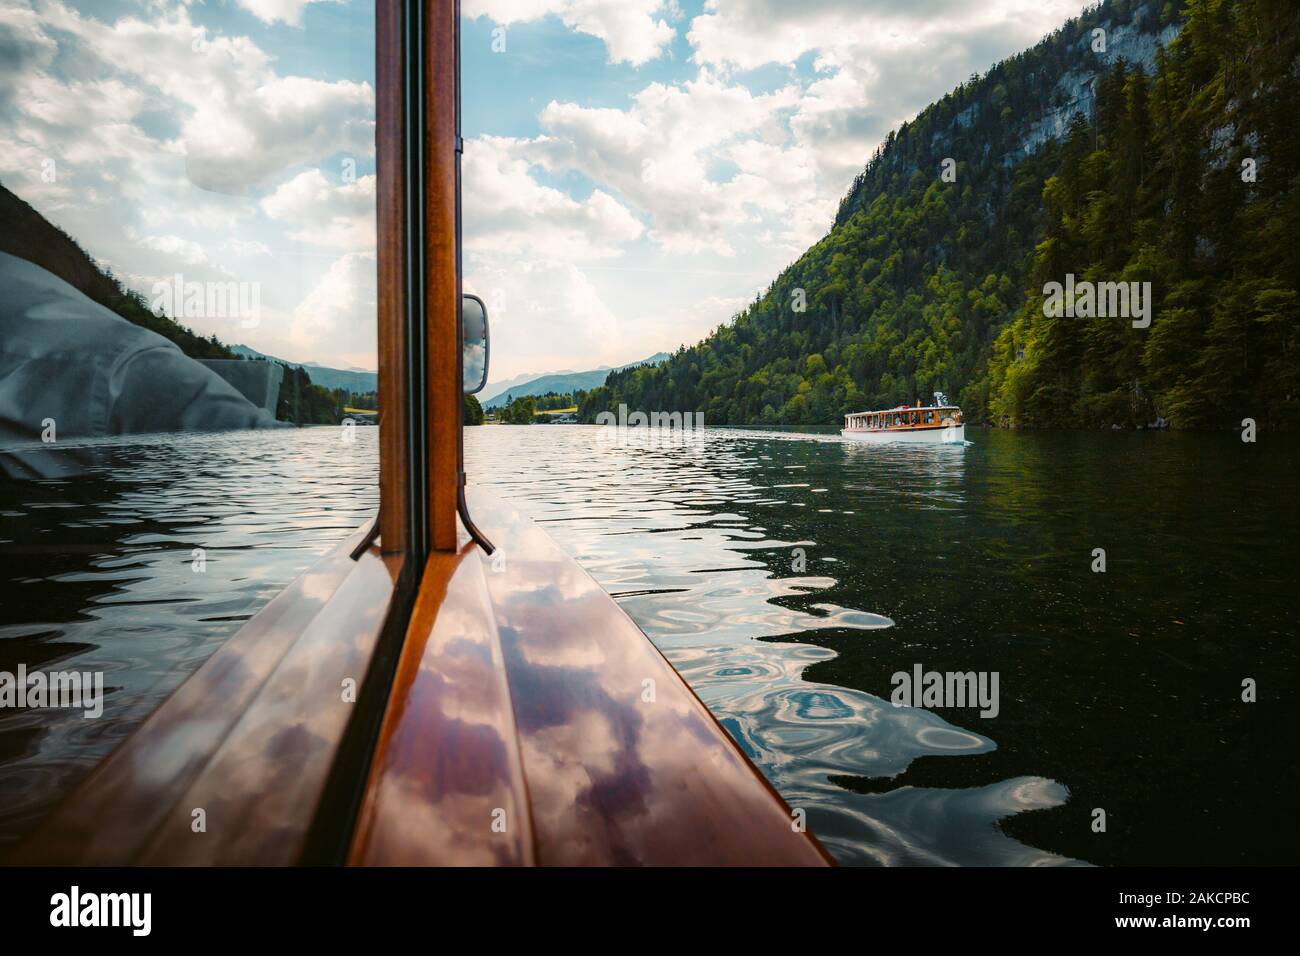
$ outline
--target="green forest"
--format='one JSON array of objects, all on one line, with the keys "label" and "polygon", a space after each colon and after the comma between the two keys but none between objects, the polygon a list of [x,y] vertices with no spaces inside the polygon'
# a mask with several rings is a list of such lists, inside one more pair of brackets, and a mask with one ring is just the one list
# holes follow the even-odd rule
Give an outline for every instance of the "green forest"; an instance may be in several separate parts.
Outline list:
[{"label": "green forest", "polygon": [[[1113,0],[1090,9],[1033,47],[963,84],[888,136],[844,197],[832,229],[731,321],[663,363],[613,373],[581,402],[584,422],[625,402],[631,409],[704,411],[708,424],[836,425],[846,413],[926,400],[938,389],[960,402],[967,421],[1011,427],[1124,427],[1227,428],[1250,416],[1263,427],[1294,428],[1300,421],[1300,228],[1300,127],[1293,112],[1300,99],[1300,51],[1295,0],[1193,0],[1180,4]],[[1044,286],[1069,274],[1081,282],[1151,282],[1151,326],[1135,329],[1127,317],[1045,316]],[[1146,66],[1097,51],[1097,29],[1115,37],[1122,30],[1175,36]],[[1091,91],[1058,135],[1031,135],[1037,121],[1069,106],[1061,77],[1091,75]]]}]

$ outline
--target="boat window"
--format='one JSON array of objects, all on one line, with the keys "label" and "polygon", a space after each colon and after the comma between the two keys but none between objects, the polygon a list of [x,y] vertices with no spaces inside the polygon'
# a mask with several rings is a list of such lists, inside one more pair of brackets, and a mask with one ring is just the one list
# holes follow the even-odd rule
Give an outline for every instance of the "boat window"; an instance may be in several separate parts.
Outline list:
[{"label": "boat window", "polygon": [[[83,726],[81,712],[44,708],[0,716],[0,792],[24,795],[0,804],[1,852],[270,599],[372,520],[378,505],[377,446],[374,4],[153,2],[34,4],[11,34],[21,68],[4,72],[0,132],[6,158],[0,177],[0,525],[5,670],[82,673],[103,690],[99,718]],[[26,387],[5,387],[17,354],[37,373]]]}]

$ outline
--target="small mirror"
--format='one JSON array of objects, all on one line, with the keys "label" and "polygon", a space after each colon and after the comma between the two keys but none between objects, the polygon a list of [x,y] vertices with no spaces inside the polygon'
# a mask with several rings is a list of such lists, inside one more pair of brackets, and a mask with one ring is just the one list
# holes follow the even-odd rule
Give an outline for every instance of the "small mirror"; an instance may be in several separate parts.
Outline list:
[{"label": "small mirror", "polygon": [[476,296],[467,294],[462,297],[462,313],[461,320],[463,355],[462,365],[463,373],[463,389],[466,394],[473,394],[481,390],[487,383],[489,341],[487,312],[484,303]]}]

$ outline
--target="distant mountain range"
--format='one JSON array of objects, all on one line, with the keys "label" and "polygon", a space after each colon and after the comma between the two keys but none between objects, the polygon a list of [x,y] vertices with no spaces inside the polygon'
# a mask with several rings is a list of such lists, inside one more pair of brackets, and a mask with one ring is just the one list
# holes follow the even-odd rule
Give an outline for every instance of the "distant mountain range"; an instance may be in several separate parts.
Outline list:
[{"label": "distant mountain range", "polygon": [[485,389],[485,397],[481,397],[480,401],[484,408],[493,408],[505,405],[507,398],[543,395],[549,393],[567,394],[578,390],[589,391],[604,384],[611,373],[644,365],[656,365],[670,358],[668,353],[661,352],[642,360],[615,368],[605,367],[587,371],[575,372],[566,371],[546,374],[522,381],[518,377],[503,383],[489,384]]},{"label": "distant mountain range", "polygon": [[486,383],[483,390],[478,397],[481,401],[485,396],[489,398],[503,394],[508,390],[517,386],[522,385],[546,374],[567,374],[570,369],[562,373],[547,373],[535,371],[530,371],[514,376],[509,379]]},{"label": "distant mountain range", "polygon": [[261,353],[245,345],[239,344],[230,347],[236,354],[247,359],[264,359],[276,361],[289,366],[301,366],[307,371],[313,384],[320,385],[329,390],[343,389],[353,393],[363,393],[377,391],[377,372],[357,368],[339,369],[325,366],[311,362],[296,362]]}]

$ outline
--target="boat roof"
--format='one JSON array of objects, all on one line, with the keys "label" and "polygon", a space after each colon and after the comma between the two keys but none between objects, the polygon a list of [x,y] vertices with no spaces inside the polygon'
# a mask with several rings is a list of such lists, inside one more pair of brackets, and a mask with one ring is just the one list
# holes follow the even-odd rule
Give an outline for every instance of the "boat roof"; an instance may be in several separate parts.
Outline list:
[{"label": "boat roof", "polygon": [[910,411],[928,411],[926,410],[938,411],[949,410],[960,411],[959,406],[953,405],[931,406],[917,406],[902,405],[883,409],[859,411],[847,413],[845,417],[874,414],[881,414],[893,412]]}]

